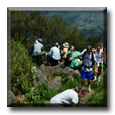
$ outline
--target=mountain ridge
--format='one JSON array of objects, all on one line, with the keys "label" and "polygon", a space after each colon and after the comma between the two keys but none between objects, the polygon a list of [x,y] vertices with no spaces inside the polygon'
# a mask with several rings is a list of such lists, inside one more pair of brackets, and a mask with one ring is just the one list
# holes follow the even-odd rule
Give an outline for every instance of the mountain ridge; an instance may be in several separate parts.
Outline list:
[{"label": "mountain ridge", "polygon": [[48,16],[46,17],[49,17],[53,15],[56,15],[63,19],[63,20],[67,22],[69,27],[77,27],[78,30],[83,33],[83,34],[86,40],[91,34],[101,36],[101,41],[104,41],[105,37],[104,38],[104,33],[106,29],[105,29],[107,25],[106,18],[106,16],[104,16],[104,12],[102,11],[46,11],[48,12],[44,11],[40,11],[41,14],[46,15]]}]

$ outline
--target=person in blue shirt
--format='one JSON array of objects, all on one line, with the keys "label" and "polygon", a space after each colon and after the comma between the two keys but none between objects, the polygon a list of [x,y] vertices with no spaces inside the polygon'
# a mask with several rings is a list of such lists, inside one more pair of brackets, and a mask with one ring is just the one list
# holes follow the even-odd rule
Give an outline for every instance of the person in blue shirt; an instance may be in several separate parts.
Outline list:
[{"label": "person in blue shirt", "polygon": [[42,59],[43,57],[45,61],[46,57],[46,52],[44,50],[44,46],[41,38],[37,40],[39,41],[35,43],[34,48],[33,56],[35,57],[38,56],[42,56]]},{"label": "person in blue shirt", "polygon": [[61,56],[60,51],[58,47],[58,43],[54,43],[52,48],[50,50],[49,54],[47,56],[47,64],[45,65],[53,65],[51,66],[56,65],[57,65],[59,60],[61,59]]}]

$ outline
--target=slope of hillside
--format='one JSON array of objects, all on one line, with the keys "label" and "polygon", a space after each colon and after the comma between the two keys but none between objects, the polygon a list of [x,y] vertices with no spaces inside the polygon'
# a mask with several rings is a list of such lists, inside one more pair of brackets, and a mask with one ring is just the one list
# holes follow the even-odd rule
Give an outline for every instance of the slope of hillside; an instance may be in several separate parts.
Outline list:
[{"label": "slope of hillside", "polygon": [[101,41],[103,41],[104,35],[103,36],[104,32],[104,28],[106,25],[106,21],[103,20],[105,20],[104,17],[104,12],[102,11],[50,11],[46,12],[39,12],[48,16],[50,16],[55,14],[57,15],[63,19],[68,22],[68,26],[72,27],[74,26],[78,28],[78,30],[82,32],[85,38],[86,38],[92,34],[94,35],[98,35],[102,37]]},{"label": "slope of hillside", "polygon": [[11,89],[14,94],[15,95],[20,94],[24,94],[29,92],[31,87],[32,87],[34,83],[33,74],[31,68],[32,70],[32,61],[30,57],[28,57],[28,51],[20,42],[16,42],[13,40],[11,40]]}]

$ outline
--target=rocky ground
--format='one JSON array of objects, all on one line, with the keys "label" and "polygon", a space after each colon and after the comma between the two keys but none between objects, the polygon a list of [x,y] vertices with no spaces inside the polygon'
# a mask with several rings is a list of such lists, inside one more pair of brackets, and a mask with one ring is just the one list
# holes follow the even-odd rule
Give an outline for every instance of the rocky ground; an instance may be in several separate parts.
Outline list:
[{"label": "rocky ground", "polygon": [[[72,79],[73,81],[74,79],[73,75],[75,74],[80,75],[80,73],[78,69],[73,69],[69,67],[67,67],[63,68],[62,66],[63,62],[59,63],[58,65],[54,66],[45,66],[45,64],[43,64],[39,67],[41,68],[39,70],[36,66],[32,67],[33,73],[34,71],[34,76],[36,85],[39,84],[48,84],[49,88],[51,88],[57,90],[62,86],[62,78],[60,76],[56,76],[52,77],[52,74],[56,71],[60,72],[61,74],[62,76],[62,74],[66,75]],[[86,93],[85,91],[86,94],[83,98],[82,96],[80,103],[82,104],[86,104],[91,95],[95,94],[94,93],[94,92],[92,89],[89,93],[86,89]],[[16,99],[22,99],[22,100],[26,98],[22,95],[23,96],[19,96],[15,97],[11,91],[10,89],[8,92],[8,94],[9,98],[8,103],[9,104]],[[47,103],[49,103],[49,101],[44,102]]]}]

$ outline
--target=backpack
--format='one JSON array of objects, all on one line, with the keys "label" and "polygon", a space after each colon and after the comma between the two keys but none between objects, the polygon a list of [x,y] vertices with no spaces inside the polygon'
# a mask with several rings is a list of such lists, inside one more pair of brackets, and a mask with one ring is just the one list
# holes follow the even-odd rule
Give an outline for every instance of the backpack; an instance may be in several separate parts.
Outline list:
[{"label": "backpack", "polygon": [[94,64],[94,55],[92,51],[92,64],[93,65],[89,66],[84,65],[84,57],[86,54],[86,50],[83,55],[83,61],[82,66],[86,67],[87,68],[92,68]]}]

